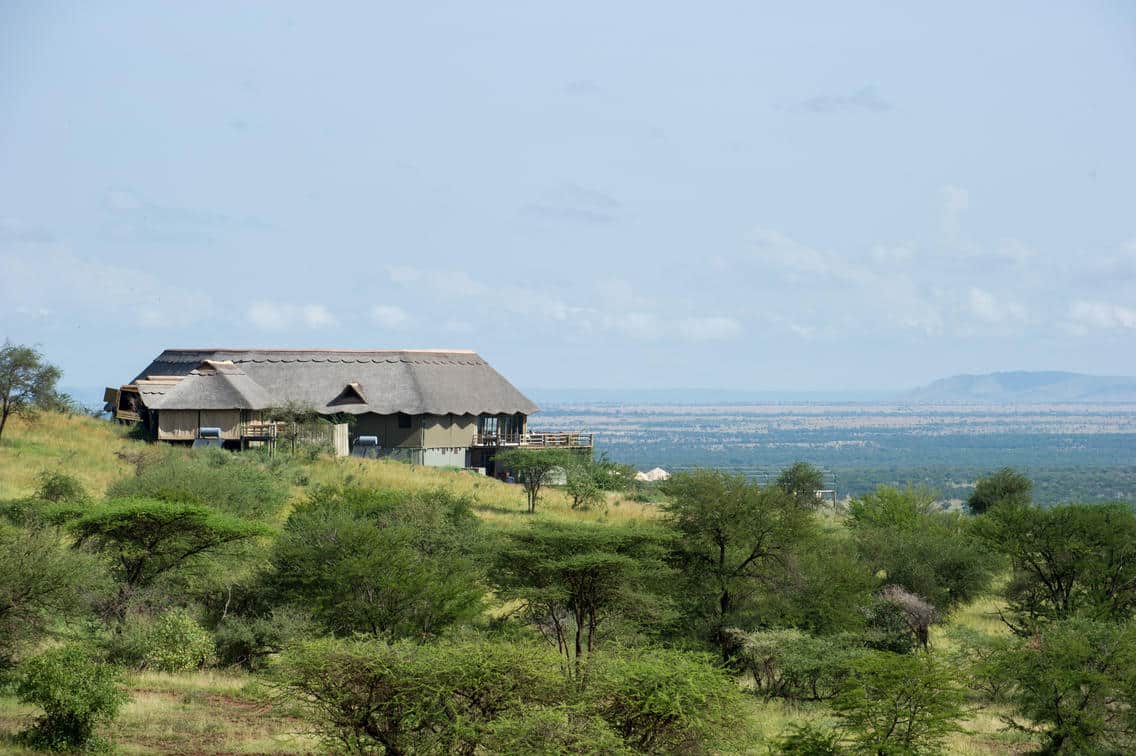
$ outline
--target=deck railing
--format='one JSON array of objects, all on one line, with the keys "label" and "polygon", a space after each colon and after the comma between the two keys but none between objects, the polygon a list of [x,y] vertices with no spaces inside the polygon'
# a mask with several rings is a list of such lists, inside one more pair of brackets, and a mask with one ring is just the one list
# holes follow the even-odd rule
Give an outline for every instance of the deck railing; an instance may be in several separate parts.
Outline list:
[{"label": "deck railing", "polygon": [[282,422],[264,421],[250,421],[241,424],[241,438],[266,439],[274,439],[281,435],[283,435],[286,429],[286,423]]},{"label": "deck railing", "polygon": [[472,446],[485,447],[559,448],[589,448],[594,446],[594,437],[593,433],[573,432],[530,432],[522,434],[480,433],[475,434]]}]

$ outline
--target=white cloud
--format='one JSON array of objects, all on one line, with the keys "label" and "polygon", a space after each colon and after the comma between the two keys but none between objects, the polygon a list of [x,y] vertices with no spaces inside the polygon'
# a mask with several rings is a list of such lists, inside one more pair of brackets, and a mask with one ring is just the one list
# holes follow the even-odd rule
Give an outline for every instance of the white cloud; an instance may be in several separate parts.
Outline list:
[{"label": "white cloud", "polygon": [[943,232],[950,236],[956,236],[960,233],[962,215],[969,207],[969,193],[963,188],[951,185],[947,185],[940,190],[941,200],[941,220]]},{"label": "white cloud", "polygon": [[1078,301],[1071,306],[1069,316],[1074,325],[1082,328],[1113,329],[1136,329],[1136,309],[1106,302],[1092,301]]},{"label": "white cloud", "polygon": [[872,248],[871,253],[872,259],[878,263],[886,264],[906,262],[913,257],[914,253],[912,247],[901,245],[877,245]]},{"label": "white cloud", "polygon": [[9,313],[25,316],[34,312],[38,318],[65,317],[71,321],[94,320],[104,316],[147,327],[167,327],[187,324],[208,318],[215,304],[208,295],[179,285],[170,284],[144,271],[90,260],[76,255],[62,244],[20,244],[0,254],[0,316]]},{"label": "white cloud", "polygon": [[402,308],[396,305],[376,305],[371,310],[371,317],[373,321],[386,328],[394,329],[402,327],[410,323],[411,319],[407,312]]},{"label": "white cloud", "polygon": [[444,323],[443,330],[449,333],[458,334],[465,334],[472,333],[474,329],[473,325],[467,321],[451,319]]},{"label": "white cloud", "polygon": [[449,302],[476,303],[492,302],[493,306],[511,314],[561,321],[566,320],[579,309],[570,306],[558,297],[547,292],[523,288],[517,288],[504,295],[462,271],[421,269],[410,266],[388,267],[388,276],[392,282],[417,291],[429,293],[437,299]]},{"label": "white cloud", "polygon": [[666,327],[654,314],[646,312],[630,312],[615,316],[611,316],[606,319],[607,325],[622,334],[633,339],[643,341],[654,341],[663,338],[666,334]]},{"label": "white cloud", "polygon": [[967,310],[974,318],[985,323],[993,325],[999,325],[1024,322],[1029,318],[1024,306],[1019,303],[999,297],[986,290],[972,286],[968,291],[967,304]]},{"label": "white cloud", "polygon": [[716,316],[708,317],[692,317],[679,320],[677,325],[679,333],[684,337],[693,341],[727,340],[734,338],[741,334],[742,329],[738,321],[730,317]]},{"label": "white cloud", "polygon": [[795,279],[806,279],[827,278],[861,285],[870,284],[875,280],[875,275],[861,266],[848,261],[838,255],[817,249],[796,240],[774,229],[758,227],[751,230],[747,237],[756,258],[781,269]]},{"label": "white cloud", "polygon": [[273,331],[297,327],[305,327],[311,329],[327,328],[336,325],[338,321],[323,304],[305,304],[299,305],[265,301],[253,302],[246,310],[247,321],[259,329]]},{"label": "white cloud", "polygon": [[1017,264],[1023,264],[1029,262],[1034,259],[1037,255],[1036,251],[1021,241],[1016,239],[1008,239],[1002,241],[992,249],[991,254],[996,257],[1002,258],[1013,262]]}]

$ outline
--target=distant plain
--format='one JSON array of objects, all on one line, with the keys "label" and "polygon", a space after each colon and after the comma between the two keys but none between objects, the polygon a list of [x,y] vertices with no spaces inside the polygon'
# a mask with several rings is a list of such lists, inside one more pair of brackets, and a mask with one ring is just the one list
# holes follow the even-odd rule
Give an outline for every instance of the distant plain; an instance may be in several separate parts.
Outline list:
[{"label": "distant plain", "polygon": [[810,461],[834,476],[839,496],[862,494],[880,484],[929,486],[945,500],[964,500],[977,476],[1004,466],[1015,467],[1033,477],[1038,502],[1118,500],[1136,503],[1136,403],[927,404],[904,402],[812,402],[701,404],[596,403],[546,404],[531,421],[532,428],[552,430],[589,430],[596,434],[597,451],[644,470],[657,466],[672,470],[701,466],[725,468],[763,479],[796,460]]}]

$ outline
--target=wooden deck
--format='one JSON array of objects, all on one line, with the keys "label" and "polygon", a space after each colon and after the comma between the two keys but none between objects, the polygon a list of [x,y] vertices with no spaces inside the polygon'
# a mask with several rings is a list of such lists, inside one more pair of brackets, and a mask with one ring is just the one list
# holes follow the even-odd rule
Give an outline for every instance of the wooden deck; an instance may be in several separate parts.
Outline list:
[{"label": "wooden deck", "polygon": [[594,434],[581,432],[560,433],[544,432],[530,432],[521,434],[477,433],[474,437],[472,446],[477,447],[557,448],[592,448],[594,444]]}]

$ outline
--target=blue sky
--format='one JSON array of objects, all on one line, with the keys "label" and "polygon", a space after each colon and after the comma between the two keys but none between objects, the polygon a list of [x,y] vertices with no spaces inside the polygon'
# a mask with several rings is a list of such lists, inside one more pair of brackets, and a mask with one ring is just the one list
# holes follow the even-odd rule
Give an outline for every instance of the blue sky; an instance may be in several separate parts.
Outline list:
[{"label": "blue sky", "polygon": [[434,3],[430,4],[60,3],[1,1],[0,6],[0,338],[38,344],[76,386],[124,382],[164,346],[475,348],[523,388],[899,389],[954,373],[1014,369],[1067,369],[1106,374],[1136,374],[1136,5],[1127,2],[889,3]]}]

